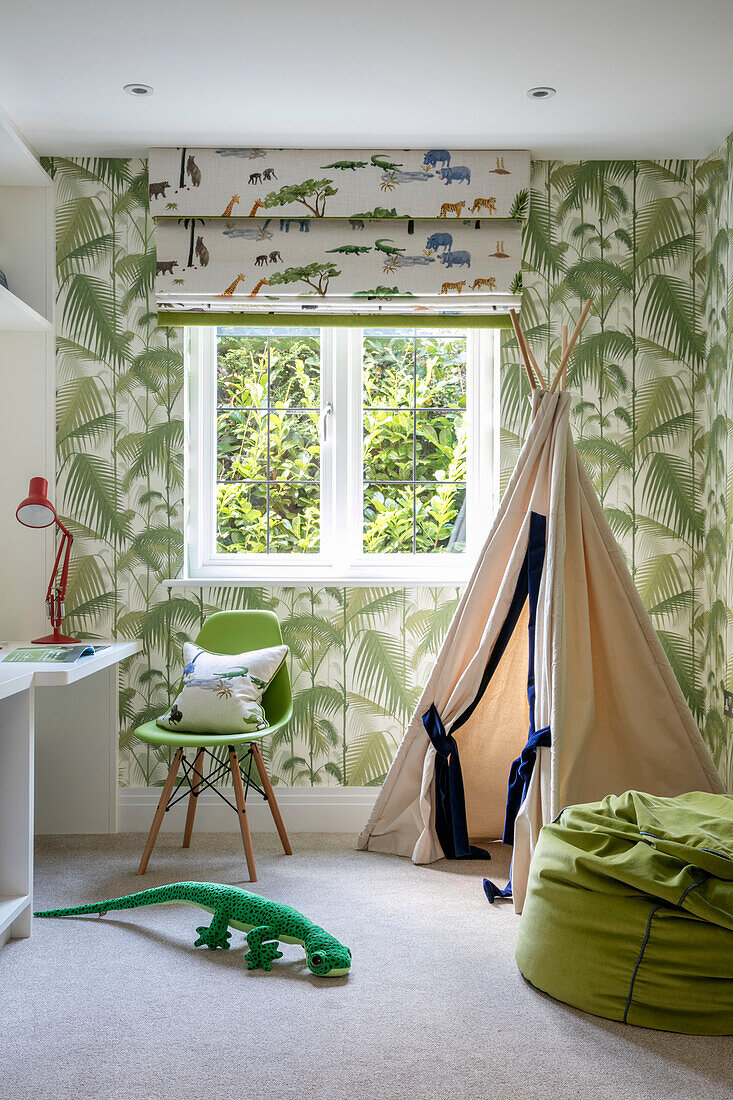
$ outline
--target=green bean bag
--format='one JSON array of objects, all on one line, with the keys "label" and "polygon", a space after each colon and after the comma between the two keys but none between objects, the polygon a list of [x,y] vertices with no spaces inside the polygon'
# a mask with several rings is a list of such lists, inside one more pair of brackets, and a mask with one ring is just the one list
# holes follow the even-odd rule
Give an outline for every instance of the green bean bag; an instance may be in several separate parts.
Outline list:
[{"label": "green bean bag", "polygon": [[516,961],[524,977],[538,989],[567,1004],[605,1018],[657,1029],[697,1034],[733,1034],[733,799],[719,794],[693,793],[665,799],[633,791],[595,803],[569,807],[550,825],[543,827],[533,856],[516,949]]}]

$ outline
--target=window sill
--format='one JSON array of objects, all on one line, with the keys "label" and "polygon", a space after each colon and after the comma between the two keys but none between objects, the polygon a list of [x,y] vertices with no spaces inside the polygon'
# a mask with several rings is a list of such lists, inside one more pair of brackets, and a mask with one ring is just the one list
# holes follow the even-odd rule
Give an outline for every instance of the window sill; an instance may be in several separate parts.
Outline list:
[{"label": "window sill", "polygon": [[344,572],[294,569],[284,568],[280,570],[249,571],[246,575],[238,574],[222,575],[221,573],[201,576],[166,579],[161,584],[169,590],[209,587],[252,587],[284,585],[309,587],[316,586],[320,587],[338,585],[358,588],[371,587],[462,587],[467,583],[471,570],[451,571],[440,569],[419,571],[415,570],[365,571]]}]

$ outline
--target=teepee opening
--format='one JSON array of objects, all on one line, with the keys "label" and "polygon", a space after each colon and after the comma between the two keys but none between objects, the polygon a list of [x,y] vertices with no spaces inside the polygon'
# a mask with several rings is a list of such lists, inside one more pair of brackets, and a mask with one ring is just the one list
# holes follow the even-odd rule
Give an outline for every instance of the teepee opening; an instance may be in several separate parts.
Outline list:
[{"label": "teepee opening", "polygon": [[527,698],[529,609],[526,603],[505,651],[485,692],[468,721],[455,733],[464,777],[468,833],[472,844],[479,845],[501,839],[504,828],[508,776],[513,762],[521,751],[526,740],[529,721],[529,706]]}]

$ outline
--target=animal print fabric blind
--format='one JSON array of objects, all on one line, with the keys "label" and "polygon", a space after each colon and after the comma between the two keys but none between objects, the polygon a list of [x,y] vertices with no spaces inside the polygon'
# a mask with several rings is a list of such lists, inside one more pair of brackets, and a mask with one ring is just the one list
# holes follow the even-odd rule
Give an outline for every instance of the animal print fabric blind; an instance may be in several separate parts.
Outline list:
[{"label": "animal print fabric blind", "polygon": [[156,220],[156,297],[162,321],[188,314],[187,323],[207,323],[220,314],[237,314],[259,319],[313,316],[335,319],[352,316],[406,316],[415,322],[440,315],[489,318],[518,306],[521,287],[521,226],[529,211],[529,152],[434,149],[392,152],[239,148],[199,149],[151,149],[149,157],[150,209]]}]

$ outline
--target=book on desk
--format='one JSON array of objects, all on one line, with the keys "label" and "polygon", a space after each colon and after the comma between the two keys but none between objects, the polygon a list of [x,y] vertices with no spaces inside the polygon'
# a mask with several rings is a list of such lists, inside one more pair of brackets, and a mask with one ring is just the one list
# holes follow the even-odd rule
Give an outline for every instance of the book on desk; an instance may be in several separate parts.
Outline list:
[{"label": "book on desk", "polygon": [[74,664],[81,658],[92,656],[99,651],[109,648],[109,645],[95,645],[84,643],[69,645],[41,645],[15,648],[0,658],[3,662],[24,664],[35,663]]}]

